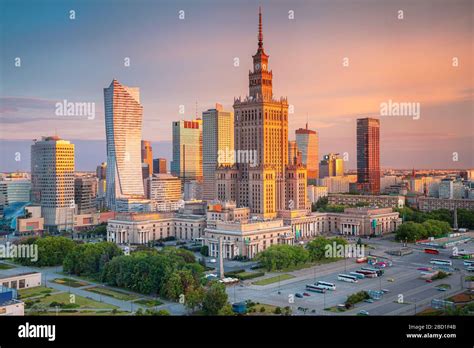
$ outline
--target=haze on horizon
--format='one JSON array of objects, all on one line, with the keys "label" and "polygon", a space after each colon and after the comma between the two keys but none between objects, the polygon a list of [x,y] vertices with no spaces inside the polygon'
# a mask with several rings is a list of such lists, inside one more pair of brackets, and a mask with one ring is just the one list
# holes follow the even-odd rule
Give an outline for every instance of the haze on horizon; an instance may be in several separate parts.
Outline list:
[{"label": "haze on horizon", "polygon": [[[106,161],[105,146],[98,148],[95,154],[89,144],[106,142],[103,110],[103,90],[115,77],[124,85],[139,87],[144,111],[143,138],[161,144],[154,152],[154,157],[168,157],[171,150],[171,121],[181,119],[191,119],[218,103],[231,111],[234,98],[248,94],[248,73],[257,45],[257,5],[262,4],[265,52],[270,55],[269,66],[274,75],[274,97],[286,96],[295,111],[289,119],[289,138],[294,139],[294,130],[305,126],[307,119],[310,128],[318,131],[320,140],[319,157],[329,152],[349,153],[348,168],[355,168],[356,117],[380,117],[380,103],[391,101],[421,103],[421,118],[381,116],[381,167],[416,168],[474,168],[474,126],[472,29],[473,19],[472,1],[466,0],[441,1],[435,0],[381,2],[368,0],[348,1],[220,1],[216,0],[184,1],[114,1],[114,7],[108,3],[88,0],[64,2],[51,0],[41,2],[8,0],[1,3],[0,20],[1,59],[0,66],[0,171],[29,170],[28,152],[23,158],[25,163],[14,163],[16,147],[27,153],[31,140],[56,133],[65,139],[77,142],[76,159],[78,170],[93,170],[100,161]],[[95,103],[96,118],[55,116],[55,104],[64,100]],[[76,12],[76,20],[68,19],[71,8]],[[15,67],[15,57],[21,57],[21,67]],[[179,10],[184,10],[185,20],[179,20]],[[185,114],[179,114],[179,105],[185,105]],[[397,19],[399,9],[403,11],[404,19]],[[349,58],[349,66],[343,67],[344,57]],[[130,60],[130,67],[123,66],[127,56]],[[294,19],[289,19],[289,11],[294,11]],[[453,161],[453,152],[458,154],[458,161]],[[239,67],[234,66],[235,58],[239,58]],[[460,64],[453,68],[453,58]]]}]

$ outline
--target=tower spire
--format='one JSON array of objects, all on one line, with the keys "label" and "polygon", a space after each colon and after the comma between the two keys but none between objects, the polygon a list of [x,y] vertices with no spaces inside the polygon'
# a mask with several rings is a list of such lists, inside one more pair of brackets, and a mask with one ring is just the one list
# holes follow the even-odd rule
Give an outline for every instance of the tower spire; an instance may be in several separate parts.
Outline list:
[{"label": "tower spire", "polygon": [[262,17],[261,6],[259,6],[259,26],[258,41],[258,45],[259,49],[262,49],[263,47],[263,40],[262,23]]}]

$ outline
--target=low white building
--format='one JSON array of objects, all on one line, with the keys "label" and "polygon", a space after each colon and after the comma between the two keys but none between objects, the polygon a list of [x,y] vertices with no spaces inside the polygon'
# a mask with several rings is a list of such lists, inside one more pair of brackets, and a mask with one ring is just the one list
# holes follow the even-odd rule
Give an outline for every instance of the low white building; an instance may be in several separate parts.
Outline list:
[{"label": "low white building", "polygon": [[204,215],[192,215],[169,212],[167,213],[120,213],[114,218],[108,220],[107,231],[107,240],[119,244],[145,244],[151,241],[160,240],[171,237],[183,240],[195,240],[202,237],[204,228],[206,223]]},{"label": "low white building", "polygon": [[7,288],[16,289],[23,289],[41,286],[42,273],[38,272],[28,272],[14,275],[9,275],[0,277],[0,285]]},{"label": "low white building", "polygon": [[209,256],[218,257],[219,243],[219,239],[222,239],[223,253],[223,257],[227,259],[231,259],[236,256],[244,256],[250,259],[254,257],[259,252],[263,251],[272,245],[283,244],[293,245],[294,241],[294,235],[292,232],[291,227],[284,224],[282,219],[267,220],[255,219],[251,219],[247,221],[216,221],[215,225],[211,228],[206,228],[204,232],[203,244],[209,246]]}]

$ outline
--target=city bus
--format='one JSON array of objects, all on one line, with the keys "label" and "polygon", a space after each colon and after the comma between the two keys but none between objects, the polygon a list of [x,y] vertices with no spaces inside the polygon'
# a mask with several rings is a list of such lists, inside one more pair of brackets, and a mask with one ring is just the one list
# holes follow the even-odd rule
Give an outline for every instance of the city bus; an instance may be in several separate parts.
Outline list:
[{"label": "city bus", "polygon": [[431,259],[430,263],[438,265],[447,265],[452,266],[452,261],[450,260],[435,259]]},{"label": "city bus", "polygon": [[378,276],[376,272],[372,271],[364,270],[358,270],[354,272],[362,274],[367,278],[374,278]]},{"label": "city bus", "polygon": [[327,291],[326,288],[321,287],[316,285],[308,284],[306,286],[306,290],[314,292],[323,293],[325,293]]},{"label": "city bus", "polygon": [[474,260],[464,260],[463,264],[465,264],[463,265],[467,267],[471,266],[474,266]]},{"label": "city bus", "polygon": [[354,276],[359,279],[364,279],[365,277],[365,275],[361,273],[355,272],[351,272],[348,274]]},{"label": "city bus", "polygon": [[357,283],[358,282],[357,277],[351,275],[343,274],[339,274],[338,276],[338,280],[341,281],[349,282],[353,283]]},{"label": "city bus", "polygon": [[335,284],[323,281],[319,281],[314,285],[316,285],[322,288],[334,291],[335,289],[336,291],[336,286]]},{"label": "city bus", "polygon": [[382,276],[384,273],[385,272],[381,269],[372,268],[364,267],[360,269],[363,269],[361,270],[374,271],[379,277]]},{"label": "city bus", "polygon": [[425,248],[424,251],[425,253],[432,254],[439,254],[439,250],[431,248]]}]

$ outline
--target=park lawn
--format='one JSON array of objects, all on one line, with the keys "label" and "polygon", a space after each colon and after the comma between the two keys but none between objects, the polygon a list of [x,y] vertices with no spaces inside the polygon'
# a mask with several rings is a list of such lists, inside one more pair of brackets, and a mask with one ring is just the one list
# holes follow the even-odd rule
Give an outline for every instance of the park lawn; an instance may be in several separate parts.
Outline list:
[{"label": "park lawn", "polygon": [[22,299],[40,296],[43,296],[52,292],[53,292],[53,289],[42,286],[41,286],[36,287],[23,289],[18,290],[19,297]]},{"label": "park lawn", "polygon": [[[74,295],[75,297],[75,304],[80,306],[74,309],[81,308],[105,309],[111,309],[118,308],[117,306],[97,301],[83,297],[78,295]],[[50,296],[44,297],[39,300],[39,302],[49,306],[50,303],[55,302],[69,304],[70,302],[70,297],[71,293],[63,292],[62,293],[54,294]]]},{"label": "park lawn", "polygon": [[159,306],[163,304],[164,303],[158,300],[150,299],[138,299],[140,300],[135,300],[134,303],[143,305],[147,307],[154,307]]},{"label": "park lawn", "polygon": [[53,282],[61,285],[70,286],[76,288],[88,285],[90,284],[84,281],[81,281],[69,278],[57,278],[53,280]]},{"label": "park lawn", "polygon": [[280,270],[276,270],[276,272],[290,272],[299,270],[312,267],[339,261],[344,260],[340,258],[324,258],[324,259],[313,262],[309,262],[291,266]]},{"label": "park lawn", "polygon": [[136,295],[127,293],[108,288],[100,287],[91,287],[83,290],[107,296],[112,297],[119,300],[128,301],[134,300],[140,298]]},{"label": "park lawn", "polygon": [[0,270],[6,270],[14,268],[15,268],[17,267],[9,264],[4,263],[0,263]]},{"label": "park lawn", "polygon": [[[274,312],[277,307],[277,306],[265,304],[256,304],[251,308],[255,308],[255,312],[248,313],[248,315],[254,316],[263,315],[275,315],[275,313]],[[261,310],[262,307],[266,309],[265,310],[264,312],[261,312]],[[280,315],[282,314],[277,314]]]},{"label": "park lawn", "polygon": [[259,280],[252,283],[252,284],[257,285],[266,285],[294,278],[296,276],[294,276],[290,274],[281,274],[281,275],[268,278]]}]

